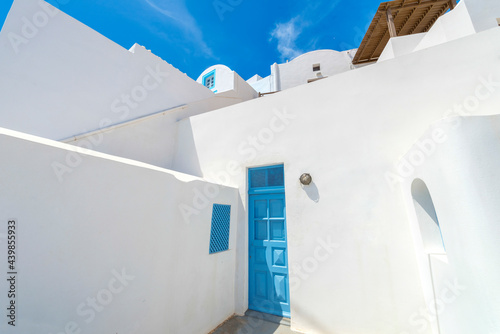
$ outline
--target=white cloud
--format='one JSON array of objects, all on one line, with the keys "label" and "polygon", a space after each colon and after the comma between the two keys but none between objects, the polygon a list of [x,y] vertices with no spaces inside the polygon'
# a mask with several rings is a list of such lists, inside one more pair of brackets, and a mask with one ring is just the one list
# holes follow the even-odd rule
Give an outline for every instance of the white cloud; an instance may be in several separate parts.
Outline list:
[{"label": "white cloud", "polygon": [[192,15],[189,13],[184,0],[167,0],[159,2],[156,0],[145,0],[145,2],[156,14],[169,19],[164,23],[169,24],[182,31],[184,37],[179,40],[185,43],[195,44],[195,46],[199,52],[203,53],[207,57],[213,57],[213,52],[204,40],[202,32]]},{"label": "white cloud", "polygon": [[275,28],[271,33],[271,40],[277,40],[277,49],[280,54],[283,61],[287,59],[291,60],[304,52],[298,48],[296,44],[297,39],[302,32],[302,26],[299,21],[298,16],[285,23],[278,23]]},{"label": "white cloud", "polygon": [[[302,10],[301,14],[284,23],[277,23],[274,29],[271,33],[271,41],[276,40],[278,52],[280,53],[282,61],[286,60],[290,60],[304,53],[304,49],[297,45],[299,39],[306,29],[314,27],[314,25],[319,23],[327,17],[336,7],[341,0],[337,0],[326,2],[319,2],[315,1],[307,1]],[[321,36],[314,36],[314,38],[306,39],[304,47],[309,51],[315,49],[316,44]]]}]

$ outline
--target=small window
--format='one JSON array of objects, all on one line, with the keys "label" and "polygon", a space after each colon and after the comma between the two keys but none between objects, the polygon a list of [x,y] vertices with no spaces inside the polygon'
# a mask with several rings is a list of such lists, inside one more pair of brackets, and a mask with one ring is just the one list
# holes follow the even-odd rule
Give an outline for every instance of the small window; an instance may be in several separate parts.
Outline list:
[{"label": "small window", "polygon": [[214,87],[215,79],[213,74],[212,76],[211,76],[207,78],[206,77],[205,86],[209,88],[210,88],[210,89]]},{"label": "small window", "polygon": [[313,71],[316,72],[321,70],[321,68],[320,64],[314,64],[313,67]]},{"label": "small window", "polygon": [[211,254],[228,250],[229,248],[230,217],[231,206],[229,205],[214,204],[213,207],[211,227],[211,231],[209,253]]},{"label": "small window", "polygon": [[284,187],[284,168],[281,164],[281,166],[274,166],[270,167],[260,168],[251,169],[249,174],[250,182],[250,188],[256,188],[279,187]]},{"label": "small window", "polygon": [[216,70],[212,71],[203,77],[203,82],[204,86],[205,86],[210,89],[214,88],[215,84],[215,71]]}]

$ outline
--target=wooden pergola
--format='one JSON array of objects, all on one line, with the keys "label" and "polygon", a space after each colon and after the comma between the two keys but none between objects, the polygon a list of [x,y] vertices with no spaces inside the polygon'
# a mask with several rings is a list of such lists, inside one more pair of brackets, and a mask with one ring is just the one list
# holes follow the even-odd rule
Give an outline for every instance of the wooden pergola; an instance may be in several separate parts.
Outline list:
[{"label": "wooden pergola", "polygon": [[454,9],[456,5],[456,0],[396,0],[381,4],[353,60],[353,64],[357,65],[377,61],[382,53],[390,38],[426,32],[431,28],[438,18],[444,14],[450,9]]}]

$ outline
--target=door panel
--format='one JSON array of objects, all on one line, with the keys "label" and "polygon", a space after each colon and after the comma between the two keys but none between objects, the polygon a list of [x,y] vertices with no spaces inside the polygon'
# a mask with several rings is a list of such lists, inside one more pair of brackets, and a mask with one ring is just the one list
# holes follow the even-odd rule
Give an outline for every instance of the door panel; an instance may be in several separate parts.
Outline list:
[{"label": "door panel", "polygon": [[287,241],[286,224],[286,207],[284,189],[280,193],[273,189],[273,193],[266,194],[262,193],[249,196],[249,268],[249,308],[255,310],[289,318],[290,314]]}]

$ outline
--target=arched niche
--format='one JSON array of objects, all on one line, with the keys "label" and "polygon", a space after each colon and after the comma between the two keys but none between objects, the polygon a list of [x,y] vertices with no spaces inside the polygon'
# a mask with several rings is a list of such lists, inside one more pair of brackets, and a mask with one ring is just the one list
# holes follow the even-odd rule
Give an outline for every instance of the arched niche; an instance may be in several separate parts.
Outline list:
[{"label": "arched niche", "polygon": [[411,192],[420,231],[425,252],[429,254],[445,254],[445,248],[440,226],[432,198],[426,185],[421,179],[415,179],[412,184],[411,188]]}]

